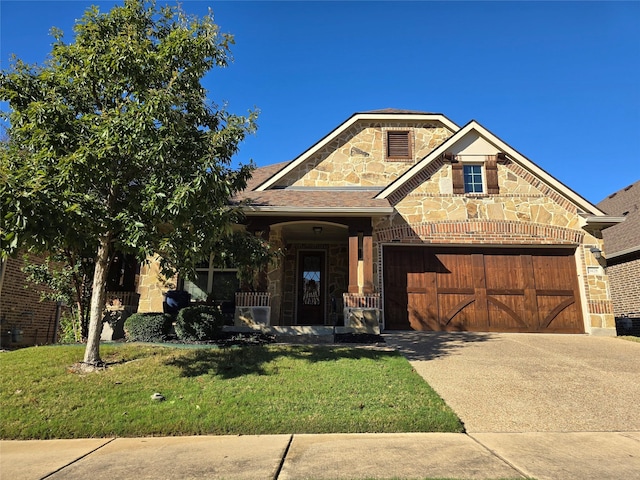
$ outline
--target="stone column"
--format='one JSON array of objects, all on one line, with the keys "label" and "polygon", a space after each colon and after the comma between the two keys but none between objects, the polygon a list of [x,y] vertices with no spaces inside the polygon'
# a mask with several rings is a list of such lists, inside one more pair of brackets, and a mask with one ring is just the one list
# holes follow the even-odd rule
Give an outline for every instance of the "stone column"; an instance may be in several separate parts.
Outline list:
[{"label": "stone column", "polygon": [[358,280],[358,233],[350,231],[349,235],[349,276],[348,293],[359,293],[360,291]]},{"label": "stone column", "polygon": [[369,294],[374,292],[373,274],[373,243],[371,234],[363,236],[363,288],[362,292],[365,294]]}]

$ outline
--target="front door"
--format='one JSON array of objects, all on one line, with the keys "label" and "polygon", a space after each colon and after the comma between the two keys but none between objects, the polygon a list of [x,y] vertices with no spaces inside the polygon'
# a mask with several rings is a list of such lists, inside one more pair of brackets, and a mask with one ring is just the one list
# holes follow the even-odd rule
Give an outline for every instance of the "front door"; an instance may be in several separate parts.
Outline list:
[{"label": "front door", "polygon": [[299,258],[298,269],[297,316],[297,324],[302,325],[320,325],[324,324],[325,314],[325,253],[321,251],[301,251]]}]

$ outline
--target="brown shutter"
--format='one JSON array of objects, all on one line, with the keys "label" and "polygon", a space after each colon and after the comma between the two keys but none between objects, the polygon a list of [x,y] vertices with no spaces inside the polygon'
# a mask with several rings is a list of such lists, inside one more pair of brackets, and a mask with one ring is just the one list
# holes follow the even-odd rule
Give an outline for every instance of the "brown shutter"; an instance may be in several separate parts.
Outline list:
[{"label": "brown shutter", "polygon": [[463,164],[458,161],[453,163],[452,164],[452,170],[453,192],[455,194],[463,194],[465,193],[464,189],[464,185]]},{"label": "brown shutter", "polygon": [[387,131],[387,157],[392,158],[409,158],[411,157],[409,132],[405,131]]},{"label": "brown shutter", "polygon": [[489,194],[498,194],[499,192],[498,178],[497,161],[497,155],[486,156],[485,165],[486,178],[487,192]]}]

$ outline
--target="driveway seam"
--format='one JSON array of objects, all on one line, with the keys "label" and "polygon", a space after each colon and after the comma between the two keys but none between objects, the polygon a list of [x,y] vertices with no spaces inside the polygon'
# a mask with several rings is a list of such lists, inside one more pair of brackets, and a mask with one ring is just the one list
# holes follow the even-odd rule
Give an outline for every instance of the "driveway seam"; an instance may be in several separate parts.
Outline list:
[{"label": "driveway seam", "polygon": [[512,468],[526,479],[532,477],[527,473],[507,459],[485,445],[480,441],[472,435],[465,433],[465,435],[471,439],[480,446],[487,451],[492,455]]},{"label": "driveway seam", "polygon": [[66,464],[59,468],[49,473],[39,480],[44,480],[61,471],[70,466],[87,457],[98,450],[113,442],[116,438],[114,437],[83,455]]},{"label": "driveway seam", "polygon": [[293,440],[294,436],[292,433],[282,455],[282,457],[277,469],[274,475],[273,480],[277,480],[278,479],[283,467],[291,445]]}]

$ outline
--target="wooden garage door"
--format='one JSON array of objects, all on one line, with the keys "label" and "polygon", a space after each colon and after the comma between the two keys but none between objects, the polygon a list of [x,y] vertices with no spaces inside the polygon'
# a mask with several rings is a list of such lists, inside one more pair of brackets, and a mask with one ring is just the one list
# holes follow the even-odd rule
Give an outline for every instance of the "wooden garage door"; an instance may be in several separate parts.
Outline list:
[{"label": "wooden garage door", "polygon": [[407,247],[384,247],[384,281],[385,323],[387,329],[394,330],[411,329],[418,330],[584,333],[580,306],[574,251],[569,249],[482,249]]}]

